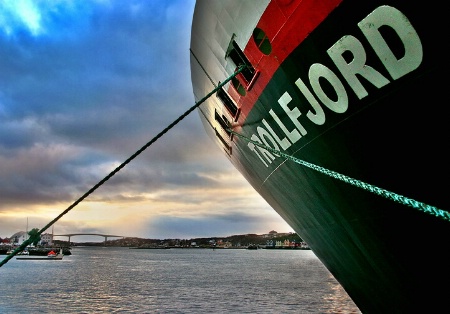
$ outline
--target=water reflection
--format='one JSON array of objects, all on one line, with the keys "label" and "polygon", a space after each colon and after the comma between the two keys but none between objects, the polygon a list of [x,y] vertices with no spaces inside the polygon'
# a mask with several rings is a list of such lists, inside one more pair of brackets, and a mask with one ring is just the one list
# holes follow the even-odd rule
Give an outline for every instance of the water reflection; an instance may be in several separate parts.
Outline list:
[{"label": "water reflection", "polygon": [[51,263],[38,261],[11,261],[0,270],[0,308],[2,313],[52,313],[56,311],[67,313],[102,313],[106,312],[139,313],[291,313],[360,313],[344,291],[311,251],[237,250],[181,249],[157,250],[132,250],[125,248],[74,248],[71,256],[67,256],[61,261]]}]

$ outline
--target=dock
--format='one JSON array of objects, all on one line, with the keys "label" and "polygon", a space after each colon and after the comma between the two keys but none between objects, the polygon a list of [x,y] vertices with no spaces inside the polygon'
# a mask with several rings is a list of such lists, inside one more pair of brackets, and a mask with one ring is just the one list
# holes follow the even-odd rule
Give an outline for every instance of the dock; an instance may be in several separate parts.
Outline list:
[{"label": "dock", "polygon": [[62,248],[61,248],[58,254],[55,255],[55,254],[52,250],[49,254],[51,253],[51,255],[43,256],[31,256],[29,255],[25,257],[26,256],[20,256],[16,257],[16,260],[62,260],[64,255],[63,252]]},{"label": "dock", "polygon": [[61,260],[63,259],[63,255],[61,254],[59,254],[53,257],[41,256],[31,256],[23,257],[25,256],[17,257],[16,256],[16,260]]}]

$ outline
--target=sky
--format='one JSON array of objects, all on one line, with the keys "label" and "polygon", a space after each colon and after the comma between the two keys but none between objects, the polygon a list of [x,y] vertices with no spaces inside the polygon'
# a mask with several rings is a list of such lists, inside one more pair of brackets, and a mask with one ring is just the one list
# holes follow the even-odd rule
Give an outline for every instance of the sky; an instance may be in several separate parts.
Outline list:
[{"label": "sky", "polygon": [[[44,227],[170,124],[195,104],[190,77],[189,53],[191,24],[195,2],[191,0],[102,0],[80,1],[58,0],[1,0],[0,5],[0,238],[9,237],[18,232]],[[186,239],[251,233],[286,232],[293,231],[284,221],[253,189],[206,134],[197,111],[194,111],[44,232],[57,234],[92,233],[159,239],[174,238]],[[105,240],[100,237],[79,236],[70,239],[75,242]]]}]

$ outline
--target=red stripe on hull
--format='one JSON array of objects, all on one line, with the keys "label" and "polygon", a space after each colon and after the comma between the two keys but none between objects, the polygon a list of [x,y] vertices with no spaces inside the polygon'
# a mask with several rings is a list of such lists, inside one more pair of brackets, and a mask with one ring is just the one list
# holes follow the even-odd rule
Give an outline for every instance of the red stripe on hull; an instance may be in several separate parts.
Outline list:
[{"label": "red stripe on hull", "polygon": [[[303,1],[277,0],[270,3],[258,23],[257,27],[263,30],[271,41],[273,51],[269,56],[263,55],[256,45],[255,41],[249,40],[244,50],[244,52],[256,70],[261,72],[260,73],[256,83],[246,96],[242,98],[231,86],[229,91],[230,95],[235,99],[241,109],[241,114],[239,120],[240,124],[244,121],[267,85],[280,65],[303,40],[342,2],[342,0],[322,1],[309,0]],[[290,22],[286,23],[289,18]]]}]

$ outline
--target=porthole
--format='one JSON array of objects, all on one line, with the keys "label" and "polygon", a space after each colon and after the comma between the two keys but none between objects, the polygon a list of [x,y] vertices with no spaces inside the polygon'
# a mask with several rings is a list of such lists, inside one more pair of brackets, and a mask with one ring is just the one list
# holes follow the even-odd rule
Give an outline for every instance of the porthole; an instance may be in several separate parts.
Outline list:
[{"label": "porthole", "polygon": [[232,84],[233,86],[236,90],[241,96],[245,96],[246,95],[246,91],[245,88],[236,77],[233,77],[232,80]]},{"label": "porthole", "polygon": [[258,48],[263,54],[268,55],[271,53],[272,49],[270,41],[267,36],[263,30],[259,28],[255,28],[253,32],[253,38]]}]

